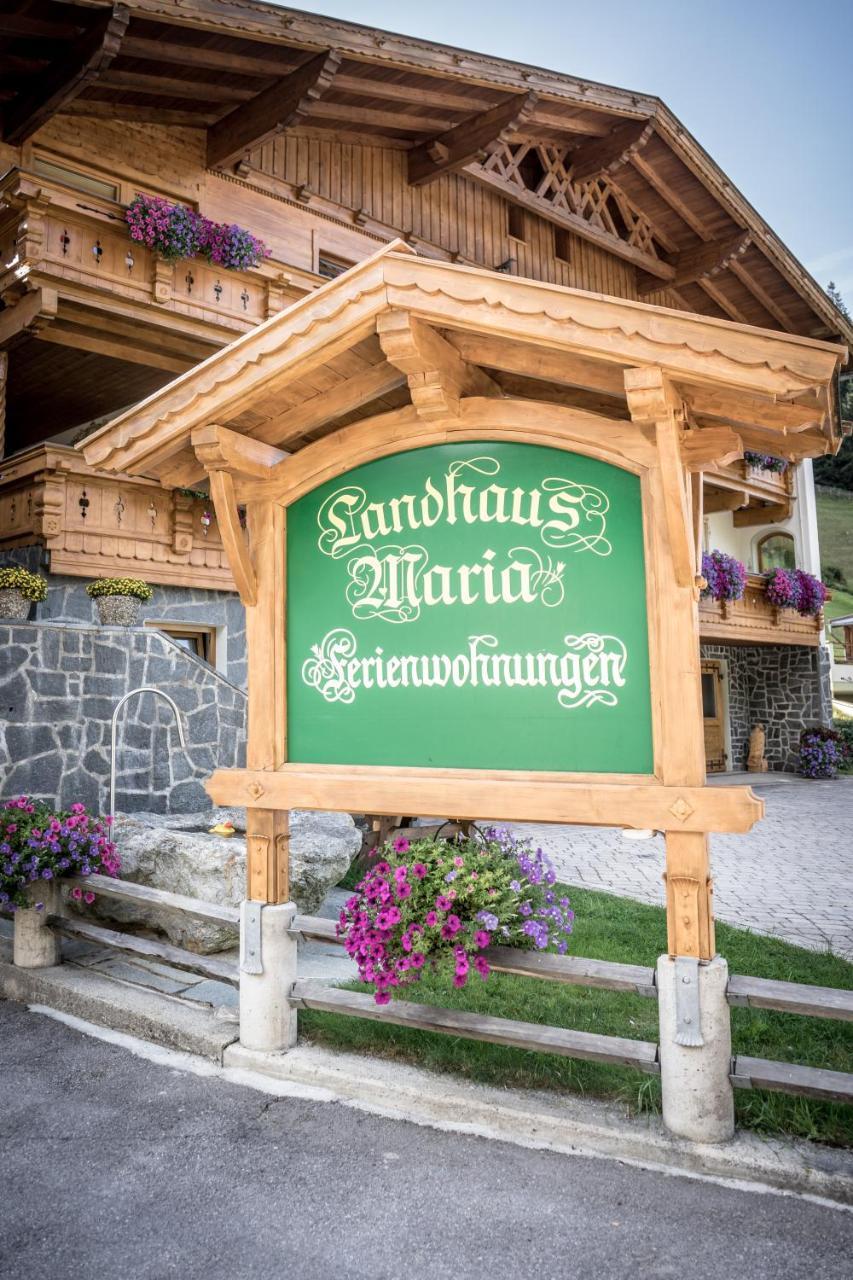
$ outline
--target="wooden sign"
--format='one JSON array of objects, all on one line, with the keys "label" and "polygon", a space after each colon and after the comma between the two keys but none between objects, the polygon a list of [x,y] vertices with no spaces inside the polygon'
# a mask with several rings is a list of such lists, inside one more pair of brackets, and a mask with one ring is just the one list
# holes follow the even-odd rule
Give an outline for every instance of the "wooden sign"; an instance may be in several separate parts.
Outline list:
[{"label": "wooden sign", "polygon": [[421,448],[370,462],[311,490],[289,507],[287,525],[287,735],[289,759],[305,763],[637,774],[654,772],[642,500],[639,476],[601,460],[539,445],[480,440]]}]

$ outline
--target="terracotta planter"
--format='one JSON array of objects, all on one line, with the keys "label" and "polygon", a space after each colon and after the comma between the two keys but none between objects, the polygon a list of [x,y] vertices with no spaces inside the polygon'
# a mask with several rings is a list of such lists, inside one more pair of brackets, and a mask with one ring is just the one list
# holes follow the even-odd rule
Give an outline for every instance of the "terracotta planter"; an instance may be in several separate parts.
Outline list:
[{"label": "terracotta planter", "polygon": [[100,619],[102,625],[131,627],[136,623],[142,602],[134,596],[122,595],[97,596],[96,602]]},{"label": "terracotta planter", "polygon": [[28,619],[32,602],[22,594],[18,588],[2,588],[0,592],[0,618],[5,619],[24,620]]}]

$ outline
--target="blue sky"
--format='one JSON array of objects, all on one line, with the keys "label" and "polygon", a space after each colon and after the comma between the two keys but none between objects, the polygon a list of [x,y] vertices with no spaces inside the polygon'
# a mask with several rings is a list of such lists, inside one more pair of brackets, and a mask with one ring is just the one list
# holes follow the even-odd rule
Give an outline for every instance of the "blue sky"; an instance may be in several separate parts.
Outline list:
[{"label": "blue sky", "polygon": [[853,0],[601,0],[597,3],[551,0],[435,0],[409,5],[389,0],[323,0],[293,7],[513,59],[661,97],[823,286],[833,278],[853,310]]}]

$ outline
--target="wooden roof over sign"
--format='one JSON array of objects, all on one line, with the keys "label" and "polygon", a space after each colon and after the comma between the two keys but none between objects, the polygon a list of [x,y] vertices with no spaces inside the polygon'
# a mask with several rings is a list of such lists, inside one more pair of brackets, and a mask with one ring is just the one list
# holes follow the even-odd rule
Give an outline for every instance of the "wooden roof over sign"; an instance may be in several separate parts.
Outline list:
[{"label": "wooden roof over sign", "polygon": [[662,369],[673,390],[673,405],[685,425],[681,447],[686,466],[701,469],[726,462],[752,447],[796,459],[831,451],[838,440],[830,388],[846,348],[824,342],[418,257],[398,241],[254,329],[87,438],[80,446],[89,465],[151,476],[178,487],[195,483],[205,472],[198,459],[199,431],[214,424],[255,443],[260,477],[276,460],[300,451],[334,432],[345,452],[354,445],[356,425],[366,418],[398,421],[407,434],[428,433],[430,422],[472,413],[485,401],[505,405],[507,421],[521,422],[548,403],[569,407],[591,436],[614,446],[623,420],[633,440],[643,417],[643,370]]},{"label": "wooden roof over sign", "polygon": [[232,169],[254,148],[286,128],[406,149],[410,183],[428,183],[450,171],[461,172],[541,216],[633,262],[642,294],[666,287],[691,311],[787,332],[853,341],[853,326],[659,99],[484,55],[248,0],[7,0],[0,15],[0,71],[3,75],[2,140],[22,143],[56,112],[205,129],[210,167]]}]

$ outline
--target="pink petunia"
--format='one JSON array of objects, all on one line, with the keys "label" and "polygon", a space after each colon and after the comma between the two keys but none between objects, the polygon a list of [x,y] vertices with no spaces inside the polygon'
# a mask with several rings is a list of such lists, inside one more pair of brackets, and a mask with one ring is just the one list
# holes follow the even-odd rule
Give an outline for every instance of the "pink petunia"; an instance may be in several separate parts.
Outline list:
[{"label": "pink petunia", "polygon": [[398,837],[393,843],[394,850],[399,853],[407,852],[410,847],[410,842],[404,837]]},{"label": "pink petunia", "polygon": [[421,879],[425,878],[427,874],[427,868],[423,863],[417,862],[412,867],[413,874],[416,878]]},{"label": "pink petunia", "polygon": [[435,911],[431,911],[427,913],[426,912],[425,921],[426,926],[433,927],[438,923],[438,917]]},{"label": "pink petunia", "polygon": [[475,933],[474,940],[477,946],[483,948],[488,946],[491,940],[488,932],[484,930],[479,930]]},{"label": "pink petunia", "polygon": [[74,899],[78,901],[82,899],[83,895],[83,890],[78,886],[73,887],[70,896]]}]

